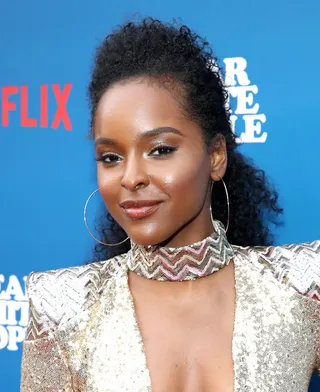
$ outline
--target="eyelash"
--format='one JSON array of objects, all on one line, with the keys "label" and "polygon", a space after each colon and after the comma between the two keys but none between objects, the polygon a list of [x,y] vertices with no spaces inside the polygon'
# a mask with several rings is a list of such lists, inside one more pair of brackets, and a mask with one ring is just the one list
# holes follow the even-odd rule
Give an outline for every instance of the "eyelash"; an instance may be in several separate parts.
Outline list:
[{"label": "eyelash", "polygon": [[[149,156],[153,154],[155,151],[166,150],[167,150],[167,152],[162,154],[155,155],[156,158],[160,158],[167,156],[171,154],[177,150],[177,147],[174,147],[166,145],[162,145],[155,148],[150,151]],[[102,155],[99,157],[94,159],[98,162],[101,162],[105,164],[110,166],[115,164],[119,161],[113,162],[106,162],[106,158],[115,158],[113,157],[122,158],[118,155],[113,153],[109,153]]]},{"label": "eyelash", "polygon": [[119,155],[108,153],[110,154],[105,154],[100,156],[100,157],[94,159],[98,162],[101,162],[107,165],[112,165],[118,163],[116,162],[106,162],[106,158],[115,157],[121,158],[119,157],[121,156],[117,156]]},{"label": "eyelash", "polygon": [[151,150],[150,154],[149,155],[153,153],[158,150],[168,150],[169,152],[162,154],[157,155],[159,156],[166,156],[171,154],[177,150],[177,147],[175,147],[167,145],[160,145]]}]

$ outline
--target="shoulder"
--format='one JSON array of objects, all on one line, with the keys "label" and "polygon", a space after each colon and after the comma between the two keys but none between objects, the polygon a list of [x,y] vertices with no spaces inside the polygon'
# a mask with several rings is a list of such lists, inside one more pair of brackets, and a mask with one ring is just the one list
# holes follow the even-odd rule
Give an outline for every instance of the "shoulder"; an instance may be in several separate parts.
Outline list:
[{"label": "shoulder", "polygon": [[116,275],[123,264],[123,261],[126,255],[124,254],[105,261],[92,263],[80,266],[50,270],[42,272],[33,272],[28,275],[26,283],[27,293],[30,306],[30,316],[29,320],[37,320],[39,325],[45,325],[47,329],[53,330],[59,325],[67,321],[75,315],[91,306],[97,299],[110,278]]},{"label": "shoulder", "polygon": [[234,246],[235,254],[238,258],[247,260],[257,269],[263,274],[271,274],[279,281],[287,286],[292,288],[299,293],[307,297],[320,301],[320,240],[311,242],[295,244],[289,244],[280,246],[250,247],[242,247]]}]

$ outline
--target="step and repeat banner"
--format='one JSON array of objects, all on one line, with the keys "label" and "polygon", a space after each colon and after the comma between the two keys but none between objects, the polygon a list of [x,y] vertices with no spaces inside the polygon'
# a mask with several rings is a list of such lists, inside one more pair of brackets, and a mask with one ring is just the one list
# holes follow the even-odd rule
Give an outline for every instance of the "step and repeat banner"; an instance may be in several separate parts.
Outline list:
[{"label": "step and repeat banner", "polygon": [[[318,48],[320,4],[317,0],[298,2],[283,0],[271,0],[267,2],[200,0],[196,3],[190,0],[152,2],[145,0],[125,0],[114,2],[109,0],[75,1],[58,0],[54,2],[11,0],[0,5],[0,176],[1,180],[0,205],[1,226],[0,249],[0,392],[19,392],[21,349],[28,318],[28,305],[25,289],[25,279],[30,272],[70,266],[93,261],[92,250],[94,245],[83,224],[83,207],[88,196],[96,187],[95,165],[92,141],[88,140],[89,120],[86,91],[94,50],[111,28],[137,16],[150,16],[167,21],[177,18],[208,39],[225,70],[232,109],[232,122],[243,152],[250,156],[268,175],[280,192],[280,201],[285,210],[284,223],[275,233],[278,244],[316,240],[320,238],[319,175],[320,132],[319,127],[320,87],[318,66],[320,59]],[[309,390],[314,392],[320,390],[320,381],[314,376]],[[96,213],[92,210],[92,223]]]}]

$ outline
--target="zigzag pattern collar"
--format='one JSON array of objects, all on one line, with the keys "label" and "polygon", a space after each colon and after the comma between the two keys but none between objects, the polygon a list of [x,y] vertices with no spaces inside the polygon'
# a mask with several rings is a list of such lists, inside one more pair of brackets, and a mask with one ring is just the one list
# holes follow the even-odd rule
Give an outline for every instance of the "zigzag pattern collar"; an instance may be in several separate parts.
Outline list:
[{"label": "zigzag pattern collar", "polygon": [[219,270],[230,263],[234,252],[226,237],[224,226],[218,221],[214,221],[214,232],[206,238],[193,244],[177,248],[154,246],[147,247],[131,242],[131,247],[127,259],[127,265],[130,270],[145,278],[163,281],[183,281],[192,280],[209,275]]}]

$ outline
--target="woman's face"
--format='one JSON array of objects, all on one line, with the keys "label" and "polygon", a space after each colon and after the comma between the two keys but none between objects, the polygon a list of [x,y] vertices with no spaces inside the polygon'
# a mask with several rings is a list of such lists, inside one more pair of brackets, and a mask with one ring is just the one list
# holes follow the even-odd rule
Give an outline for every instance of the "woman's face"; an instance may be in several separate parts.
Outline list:
[{"label": "woman's face", "polygon": [[201,130],[197,124],[187,119],[174,96],[167,90],[145,80],[135,80],[119,83],[108,89],[100,100],[95,117],[94,133],[99,190],[109,212],[126,232],[133,242],[143,245],[165,244],[173,247],[185,245],[200,240],[213,231],[210,216],[210,179],[217,180],[224,175],[226,161],[225,142],[220,139],[210,153],[205,145]]}]

